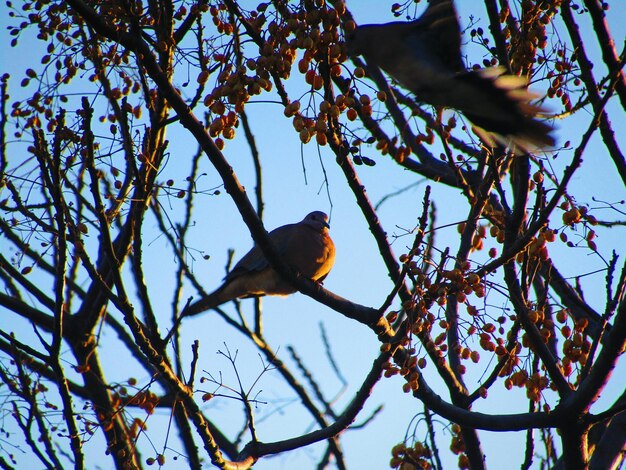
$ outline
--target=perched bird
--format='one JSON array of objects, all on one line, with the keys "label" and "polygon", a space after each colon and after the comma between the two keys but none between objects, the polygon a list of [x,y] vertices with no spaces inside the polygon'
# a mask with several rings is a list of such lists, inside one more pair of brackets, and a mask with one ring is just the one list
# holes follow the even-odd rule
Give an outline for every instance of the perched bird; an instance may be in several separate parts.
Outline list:
[{"label": "perched bird", "polygon": [[[331,270],[335,259],[335,249],[334,244],[328,233],[328,217],[324,212],[317,211],[309,213],[300,223],[284,225],[270,232],[269,237],[285,262],[304,276],[314,281],[322,282]],[[268,295],[283,296],[296,292],[295,288],[277,272],[271,266],[259,247],[255,245],[235,266],[226,276],[222,285],[212,293],[184,309],[180,317],[192,315],[214,308],[228,301],[240,298],[257,297]]]},{"label": "perched bird", "polygon": [[527,90],[527,79],[506,74],[503,67],[494,67],[475,71],[466,69],[461,59],[461,31],[456,11],[452,0],[432,0],[422,16],[415,21],[359,26],[347,39],[348,54],[353,56],[362,55],[368,64],[380,67],[402,86],[416,95],[417,99],[435,106],[455,108],[460,111],[475,125],[487,132],[477,132],[488,144],[493,144],[493,137],[505,145],[515,145],[523,149],[549,147],[556,143],[550,134],[552,127],[533,118],[542,109],[530,102],[538,97]]}]

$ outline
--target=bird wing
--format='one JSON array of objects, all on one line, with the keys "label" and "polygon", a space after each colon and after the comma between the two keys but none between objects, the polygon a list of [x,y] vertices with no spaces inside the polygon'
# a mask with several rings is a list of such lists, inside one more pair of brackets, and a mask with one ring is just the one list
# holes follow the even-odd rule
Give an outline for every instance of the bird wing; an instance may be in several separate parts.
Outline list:
[{"label": "bird wing", "polygon": [[454,78],[457,73],[465,70],[461,56],[461,32],[455,8],[450,0],[432,3],[421,17],[411,22],[394,22],[385,24],[360,26],[349,40],[347,45],[353,54],[362,54],[369,64],[379,66],[405,88],[416,94],[419,99],[434,105],[447,106],[447,95],[454,91]]},{"label": "bird wing", "polygon": [[448,73],[459,72],[465,70],[461,55],[461,31],[456,10],[451,0],[446,0],[437,2],[432,2],[422,16],[416,20],[407,24],[406,37],[405,41],[414,58],[427,67]]},{"label": "bird wing", "polygon": [[473,124],[498,136],[502,136],[513,142],[502,142],[508,145],[513,144],[525,150],[544,147],[551,147],[555,145],[555,139],[550,134],[553,129],[549,124],[533,119],[535,115],[544,110],[530,102],[538,96],[527,90],[527,80],[522,77],[504,74],[506,70],[500,66],[476,71],[471,71],[458,75],[456,79],[459,86],[454,96],[459,100],[453,106],[461,110]]},{"label": "bird wing", "polygon": [[[256,244],[250,251],[246,253],[228,274],[225,278],[227,282],[246,273],[255,271],[258,272],[268,267],[269,263],[262,251]],[[289,224],[277,228],[269,232],[269,238],[271,239],[280,255],[284,255],[289,238],[292,236],[294,228],[297,224]]]}]

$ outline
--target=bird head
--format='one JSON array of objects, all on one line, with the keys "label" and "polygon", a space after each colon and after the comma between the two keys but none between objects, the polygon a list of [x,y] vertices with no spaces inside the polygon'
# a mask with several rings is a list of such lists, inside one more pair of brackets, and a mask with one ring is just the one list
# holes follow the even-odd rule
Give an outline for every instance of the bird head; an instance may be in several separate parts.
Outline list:
[{"label": "bird head", "polygon": [[302,223],[312,228],[317,231],[321,232],[325,229],[331,228],[328,222],[328,216],[323,212],[319,211],[315,211],[310,213],[303,219]]},{"label": "bird head", "polygon": [[361,55],[367,52],[368,48],[368,43],[370,39],[371,33],[369,25],[365,25],[365,27],[357,27],[349,33],[345,33],[345,49],[347,56],[353,58]]}]

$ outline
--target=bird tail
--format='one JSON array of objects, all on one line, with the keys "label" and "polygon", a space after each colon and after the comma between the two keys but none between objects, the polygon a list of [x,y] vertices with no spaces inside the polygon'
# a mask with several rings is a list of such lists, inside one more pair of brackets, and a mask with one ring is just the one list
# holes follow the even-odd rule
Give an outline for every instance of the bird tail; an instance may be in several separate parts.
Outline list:
[{"label": "bird tail", "polygon": [[533,103],[538,95],[527,90],[527,80],[522,77],[505,74],[503,67],[493,67],[476,71],[472,71],[459,75],[459,79],[477,88],[480,94],[490,98],[482,100],[479,106],[463,110],[468,119],[478,128],[476,133],[491,146],[497,141],[503,144],[516,147],[526,151],[555,146],[555,139],[551,134],[553,127],[535,117],[545,112],[544,108]]},{"label": "bird tail", "polygon": [[181,314],[181,318],[198,314],[211,309],[215,308],[231,299],[232,298],[226,295],[224,285],[213,292],[184,308]]}]

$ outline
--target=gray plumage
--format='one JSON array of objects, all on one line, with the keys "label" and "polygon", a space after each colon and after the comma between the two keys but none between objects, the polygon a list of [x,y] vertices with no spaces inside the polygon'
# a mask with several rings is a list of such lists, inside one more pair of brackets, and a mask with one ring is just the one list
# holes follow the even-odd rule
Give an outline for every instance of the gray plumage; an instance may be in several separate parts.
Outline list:
[{"label": "gray plumage", "polygon": [[537,97],[527,90],[527,79],[506,74],[503,67],[494,67],[477,71],[465,69],[461,56],[461,32],[456,11],[451,0],[432,1],[423,15],[415,21],[359,26],[347,40],[348,53],[353,56],[362,55],[368,64],[378,66],[390,75],[403,87],[415,94],[418,100],[436,106],[458,109],[475,125],[487,132],[477,132],[492,145],[493,139],[525,149],[555,146],[554,138],[550,134],[552,127],[533,117],[542,109],[530,102]]}]

